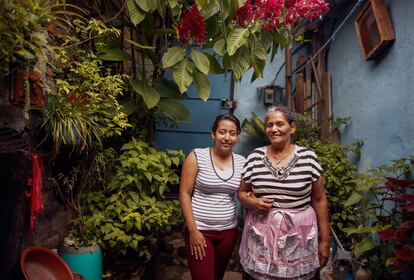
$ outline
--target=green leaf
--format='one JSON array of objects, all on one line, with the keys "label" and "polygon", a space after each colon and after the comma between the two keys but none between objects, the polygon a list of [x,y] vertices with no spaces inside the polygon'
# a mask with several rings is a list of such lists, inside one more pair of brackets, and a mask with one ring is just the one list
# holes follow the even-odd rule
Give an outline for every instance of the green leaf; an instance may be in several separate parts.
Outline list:
[{"label": "green leaf", "polygon": [[246,118],[243,122],[241,127],[244,132],[249,133],[247,134],[254,136],[255,138],[257,133],[256,131],[253,125],[252,125]]},{"label": "green leaf", "polygon": [[238,8],[239,8],[238,1],[239,0],[226,0],[228,1],[223,1],[225,6],[224,10],[226,14],[226,18],[228,18],[232,19],[236,16]]},{"label": "green leaf", "polygon": [[277,53],[279,46],[278,42],[274,41],[273,40],[272,47],[271,56],[271,60],[269,61],[273,62],[274,58]]},{"label": "green leaf", "polygon": [[234,78],[237,82],[238,81],[242,78],[243,74],[249,69],[250,65],[250,52],[248,48],[247,47],[243,47],[238,50],[237,55],[231,56],[231,67],[233,71]]},{"label": "green leaf", "polygon": [[179,46],[174,47],[168,48],[162,59],[162,63],[164,68],[169,68],[177,64],[177,63],[182,61],[185,57],[185,53],[183,48]]},{"label": "green leaf", "polygon": [[194,62],[197,69],[204,74],[207,75],[209,71],[210,66],[210,62],[207,56],[203,53],[193,48],[191,51],[191,56]]},{"label": "green leaf", "polygon": [[193,71],[194,83],[196,88],[199,96],[202,100],[207,101],[210,95],[210,83],[206,75],[196,69]]},{"label": "green leaf", "polygon": [[248,42],[248,38],[250,34],[250,32],[248,28],[236,28],[232,30],[231,30],[228,36],[227,41],[227,50],[230,56],[233,56],[239,48]]},{"label": "green leaf", "polygon": [[130,221],[126,221],[125,231],[126,230],[127,231],[131,230],[132,226],[133,228],[133,223]]},{"label": "green leaf", "polygon": [[149,182],[152,182],[152,178],[153,178],[152,174],[149,172],[144,172],[145,177],[146,177]]},{"label": "green leaf", "polygon": [[172,119],[178,122],[189,122],[190,120],[190,113],[185,105],[183,105],[180,101],[172,99],[161,99],[158,105],[159,112]]},{"label": "green leaf", "polygon": [[139,107],[138,107],[137,103],[133,100],[129,99],[128,101],[124,101],[120,103],[122,106],[122,112],[128,116],[135,112]]},{"label": "green leaf", "polygon": [[293,37],[291,32],[289,28],[285,27],[279,29],[279,32],[275,32],[274,35],[274,40],[279,43],[279,45],[283,48],[290,46],[293,40]]},{"label": "green leaf", "polygon": [[254,36],[254,45],[255,53],[254,53],[256,57],[262,60],[266,60],[267,56],[267,52],[268,46],[266,46],[267,42],[263,41],[263,36],[258,35],[260,36]]},{"label": "green leaf", "polygon": [[225,53],[225,41],[224,39],[220,39],[216,41],[213,48],[216,53],[221,56],[223,56]]},{"label": "green leaf", "polygon": [[149,109],[155,107],[158,103],[160,99],[160,96],[158,92],[152,87],[148,85],[144,82],[139,80],[133,80],[131,83],[133,89],[139,94],[143,97],[145,103]]},{"label": "green leaf", "polygon": [[179,0],[168,0],[168,4],[170,5],[170,8],[175,8],[175,7],[179,6]]},{"label": "green leaf", "polygon": [[102,49],[97,55],[98,58],[105,61],[118,61],[131,60],[131,56],[127,53],[124,51],[120,49]]},{"label": "green leaf", "polygon": [[157,3],[153,0],[135,0],[135,1],[140,8],[145,12],[151,12],[155,10],[156,9],[156,5]]},{"label": "green leaf", "polygon": [[140,22],[144,20],[145,16],[145,14],[139,7],[135,2],[134,0],[127,0],[127,5],[131,21],[135,26],[139,24]]},{"label": "green leaf", "polygon": [[168,80],[164,78],[158,78],[152,82],[153,86],[159,93],[161,97],[166,97],[176,99],[183,99],[187,98],[187,94],[184,93],[184,94],[180,92],[178,87],[176,83],[174,81]]},{"label": "green leaf", "polygon": [[139,196],[136,192],[133,191],[129,192],[129,193],[134,202],[139,203]]},{"label": "green leaf", "polygon": [[154,50],[157,48],[153,46],[148,46],[142,45],[137,42],[127,39],[125,40],[130,43],[134,46],[140,49],[145,49]]},{"label": "green leaf", "polygon": [[142,223],[141,218],[137,217],[135,224],[135,226],[140,232],[142,229]]},{"label": "green leaf", "polygon": [[198,6],[200,10],[200,14],[206,19],[219,12],[220,10],[220,0],[196,0],[197,6]]},{"label": "green leaf", "polygon": [[209,72],[209,73],[216,74],[223,74],[224,72],[224,70],[214,56],[208,53],[205,53],[205,54],[209,60],[210,67]]},{"label": "green leaf", "polygon": [[352,193],[350,197],[349,197],[345,203],[345,206],[348,207],[355,204],[359,203],[363,198],[363,196],[361,194],[357,193]]},{"label": "green leaf", "polygon": [[373,249],[378,245],[376,244],[375,244],[371,238],[367,237],[366,237],[360,241],[360,242],[356,244],[353,250],[353,252],[356,257],[359,257]]},{"label": "green leaf", "polygon": [[225,53],[224,57],[223,55],[222,65],[223,63],[223,67],[226,71],[227,70],[231,68],[231,58],[228,53]]},{"label": "green leaf", "polygon": [[191,84],[193,80],[192,71],[193,73],[193,68],[190,62],[187,58],[185,58],[182,60],[172,68],[173,76],[178,86],[181,93],[185,92]]},{"label": "green leaf", "polygon": [[254,75],[252,75],[256,78],[263,78],[263,72],[266,62],[265,60],[262,60],[255,57],[252,57],[251,64],[252,65],[254,70]]},{"label": "green leaf", "polygon": [[[215,16],[213,16],[206,20],[205,20],[207,36],[207,38],[215,38],[216,36],[219,37],[219,34],[222,29],[221,21],[220,21],[219,17]],[[211,41],[209,40],[207,40],[203,45],[203,46],[205,49],[207,45],[208,46]]]}]

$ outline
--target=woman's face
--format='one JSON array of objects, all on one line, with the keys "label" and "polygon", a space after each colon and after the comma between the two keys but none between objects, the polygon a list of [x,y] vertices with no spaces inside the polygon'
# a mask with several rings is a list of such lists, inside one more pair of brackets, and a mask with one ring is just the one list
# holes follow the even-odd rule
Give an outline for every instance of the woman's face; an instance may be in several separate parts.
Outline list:
[{"label": "woman's face", "polygon": [[281,146],[285,145],[290,143],[292,136],[296,129],[294,123],[289,124],[287,119],[284,113],[280,111],[277,111],[268,113],[267,117],[266,128],[266,134],[269,140],[272,145]]},{"label": "woman's face", "polygon": [[231,152],[232,147],[236,144],[237,140],[238,140],[237,127],[235,123],[229,120],[224,119],[220,121],[217,127],[216,131],[210,133],[214,141],[215,148],[223,152]]}]

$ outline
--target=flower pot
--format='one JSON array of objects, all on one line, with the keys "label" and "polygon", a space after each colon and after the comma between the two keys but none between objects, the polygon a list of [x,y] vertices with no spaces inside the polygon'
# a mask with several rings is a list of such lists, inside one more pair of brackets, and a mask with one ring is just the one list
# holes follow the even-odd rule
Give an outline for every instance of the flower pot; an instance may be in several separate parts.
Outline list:
[{"label": "flower pot", "polygon": [[99,246],[94,246],[82,247],[76,248],[64,245],[62,249],[61,255],[72,271],[81,275],[86,280],[102,280],[102,252]]},{"label": "flower pot", "polygon": [[42,280],[46,279],[55,280],[73,280],[74,276],[70,269],[64,261],[56,253],[46,247],[35,246],[25,249],[21,256],[20,263],[23,275],[26,280]]}]

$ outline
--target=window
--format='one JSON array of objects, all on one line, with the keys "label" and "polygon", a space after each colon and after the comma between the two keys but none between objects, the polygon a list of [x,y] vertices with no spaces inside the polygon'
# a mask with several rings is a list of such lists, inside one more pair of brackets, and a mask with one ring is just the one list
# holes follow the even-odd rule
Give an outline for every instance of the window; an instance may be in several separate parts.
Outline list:
[{"label": "window", "polygon": [[395,36],[391,21],[384,0],[368,0],[367,2],[360,11],[355,21],[355,24],[359,41],[362,49],[363,55],[365,60],[369,60],[373,59],[388,45],[395,40]]}]

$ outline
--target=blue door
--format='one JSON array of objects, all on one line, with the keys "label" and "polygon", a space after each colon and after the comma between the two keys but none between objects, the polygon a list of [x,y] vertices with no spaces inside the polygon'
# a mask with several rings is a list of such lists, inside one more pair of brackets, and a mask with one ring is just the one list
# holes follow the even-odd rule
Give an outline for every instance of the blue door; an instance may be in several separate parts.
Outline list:
[{"label": "blue door", "polygon": [[230,71],[226,73],[218,75],[209,75],[211,91],[210,98],[205,102],[199,98],[193,85],[187,90],[188,98],[182,101],[191,113],[191,118],[189,123],[178,124],[178,127],[171,128],[166,126],[158,125],[156,133],[156,140],[157,146],[160,150],[169,149],[183,150],[186,155],[195,148],[202,147],[208,147],[212,145],[211,131],[211,127],[216,117],[220,114],[228,113],[232,109],[227,108],[225,101],[232,100],[232,76]]}]

